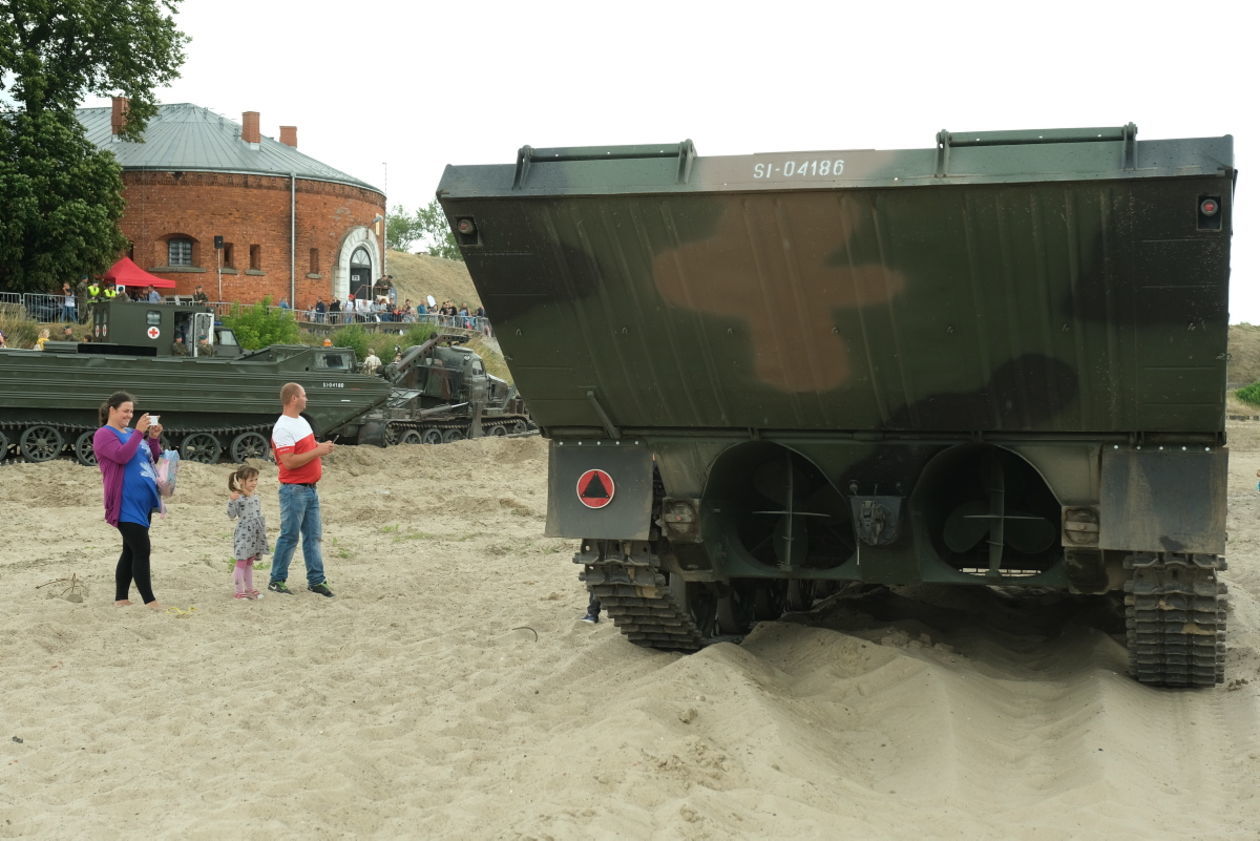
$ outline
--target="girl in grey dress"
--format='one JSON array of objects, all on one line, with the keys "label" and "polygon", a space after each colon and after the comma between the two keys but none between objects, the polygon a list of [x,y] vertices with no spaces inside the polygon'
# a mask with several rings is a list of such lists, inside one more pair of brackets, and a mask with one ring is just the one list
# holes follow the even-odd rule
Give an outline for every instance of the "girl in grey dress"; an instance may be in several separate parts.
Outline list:
[{"label": "girl in grey dress", "polygon": [[236,562],[232,573],[236,599],[256,599],[261,596],[253,584],[253,572],[255,563],[263,552],[269,551],[265,524],[259,499],[256,492],[260,472],[251,466],[241,466],[227,479],[230,496],[226,511],[229,519],[238,519],[234,535],[234,556]]}]

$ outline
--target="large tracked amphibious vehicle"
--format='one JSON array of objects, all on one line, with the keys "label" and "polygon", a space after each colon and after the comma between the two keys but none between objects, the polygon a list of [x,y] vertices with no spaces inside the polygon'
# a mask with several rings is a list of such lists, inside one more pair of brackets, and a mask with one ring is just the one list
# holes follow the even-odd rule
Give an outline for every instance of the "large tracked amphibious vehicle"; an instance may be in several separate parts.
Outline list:
[{"label": "large tracked amphibious vehicle", "polygon": [[438,194],[522,394],[551,445],[548,535],[578,538],[585,581],[631,641],[685,651],[743,634],[755,620],[800,608],[835,587],[929,582],[1124,595],[1131,671],[1141,682],[1209,686],[1223,678],[1226,452],[1223,421],[1231,212],[1235,177],[1231,137],[1140,141],[1132,127],[940,134],[933,148],[697,157],[692,144],[520,150],[514,164],[447,167]]},{"label": "large tracked amphibious vehicle", "polygon": [[318,435],[340,435],[352,443],[362,436],[365,415],[388,400],[392,388],[381,378],[355,373],[355,356],[351,349],[278,344],[255,352],[242,352],[229,331],[215,325],[211,311],[194,305],[104,302],[92,304],[91,342],[48,342],[44,351],[0,349],[0,458],[12,446],[26,461],[48,461],[69,449],[82,464],[96,463],[90,440],[99,426],[97,408],[112,391],[125,390],[136,394],[138,411],[162,414],[168,445],[177,447],[185,459],[206,462],[268,456],[271,427],[279,413],[279,389],[288,380],[304,385],[309,399],[307,415]]}]

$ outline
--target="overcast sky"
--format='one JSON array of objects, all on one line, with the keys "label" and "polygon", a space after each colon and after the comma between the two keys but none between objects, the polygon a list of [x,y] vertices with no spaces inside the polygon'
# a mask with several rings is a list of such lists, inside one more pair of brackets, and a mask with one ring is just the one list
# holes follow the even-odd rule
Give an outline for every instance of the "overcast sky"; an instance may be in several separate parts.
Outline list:
[{"label": "overcast sky", "polygon": [[1235,207],[1230,321],[1260,323],[1255,201],[1260,201],[1260,179],[1251,181],[1260,117],[1253,98],[1260,67],[1252,8],[1241,2],[967,2],[963,3],[731,2],[508,2],[475,0],[435,3],[264,2],[239,0],[182,0],[177,21],[192,38],[180,81],[160,93],[162,103],[193,102],[239,122],[242,111],[259,110],[263,133],[277,138],[279,125],[297,125],[301,151],[387,191],[389,204],[413,209],[431,201],[445,164],[514,163],[517,148],[694,141],[701,156],[777,151],[930,148],[938,132],[1137,124],[1139,139],[1233,135],[1242,201]]}]

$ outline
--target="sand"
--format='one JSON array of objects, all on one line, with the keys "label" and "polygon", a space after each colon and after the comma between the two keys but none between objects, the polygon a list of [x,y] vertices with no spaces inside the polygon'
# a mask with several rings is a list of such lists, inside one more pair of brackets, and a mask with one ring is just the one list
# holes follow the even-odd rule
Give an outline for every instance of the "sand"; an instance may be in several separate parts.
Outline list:
[{"label": "sand", "polygon": [[[1014,600],[983,590],[919,591],[874,610],[843,603],[756,628],[743,645],[718,644],[690,657],[627,644],[612,625],[577,622],[586,602],[569,541],[544,538],[546,442],[493,439],[434,447],[342,448],[329,459],[321,489],[332,600],[305,592],[247,603],[230,598],[231,524],[225,516],[227,466],[184,465],[170,515],[152,528],[156,593],[172,611],[113,607],[112,572],[120,541],[102,519],[98,472],[66,462],[0,465],[0,582],[0,838],[127,838],[776,839],[1254,839],[1259,837],[1260,567],[1256,566],[1260,423],[1232,427],[1230,542],[1231,629],[1227,684],[1207,691],[1151,690],[1126,678],[1124,647],[1076,601]],[[273,540],[278,522],[274,468],[264,467],[260,488]],[[83,602],[61,582],[73,575],[88,585]],[[297,558],[289,582],[303,582]]]}]

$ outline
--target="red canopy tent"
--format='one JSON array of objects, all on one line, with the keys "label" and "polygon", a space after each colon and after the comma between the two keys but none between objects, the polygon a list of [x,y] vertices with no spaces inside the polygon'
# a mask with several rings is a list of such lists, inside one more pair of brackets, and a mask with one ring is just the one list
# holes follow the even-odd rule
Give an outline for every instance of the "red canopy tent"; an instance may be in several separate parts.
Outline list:
[{"label": "red canopy tent", "polygon": [[122,257],[104,275],[105,279],[128,288],[150,286],[157,288],[173,289],[177,286],[176,282],[158,277],[144,270],[127,257]]}]

